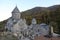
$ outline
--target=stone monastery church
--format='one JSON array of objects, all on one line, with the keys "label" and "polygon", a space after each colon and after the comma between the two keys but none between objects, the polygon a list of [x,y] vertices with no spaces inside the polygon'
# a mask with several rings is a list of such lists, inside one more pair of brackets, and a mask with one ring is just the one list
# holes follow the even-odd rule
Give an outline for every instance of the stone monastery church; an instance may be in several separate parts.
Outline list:
[{"label": "stone monastery church", "polygon": [[[32,39],[34,39],[34,36],[39,35],[37,36],[44,35],[48,35],[49,33],[49,25],[48,25],[44,23],[38,24],[36,23],[36,19],[34,17],[32,20],[31,25],[28,26],[26,23],[26,19],[22,19],[21,16],[21,14],[18,8],[16,6],[12,12],[12,17],[8,19],[8,21],[5,27],[6,29],[16,35],[17,34],[19,34],[20,39],[23,40],[23,38]],[[29,20],[28,19],[28,21],[29,21]]]}]

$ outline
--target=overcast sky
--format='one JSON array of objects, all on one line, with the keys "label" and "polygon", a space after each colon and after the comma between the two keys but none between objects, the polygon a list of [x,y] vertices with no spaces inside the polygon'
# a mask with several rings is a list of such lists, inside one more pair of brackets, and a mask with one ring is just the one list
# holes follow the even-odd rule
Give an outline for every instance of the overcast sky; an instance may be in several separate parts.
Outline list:
[{"label": "overcast sky", "polygon": [[60,0],[0,0],[0,21],[2,21],[9,18],[10,16],[11,18],[11,14],[12,10],[13,10],[17,4],[18,9],[19,7],[20,12],[30,9],[34,7],[38,7],[36,6],[43,7],[48,7],[54,5],[59,5],[60,4]]}]

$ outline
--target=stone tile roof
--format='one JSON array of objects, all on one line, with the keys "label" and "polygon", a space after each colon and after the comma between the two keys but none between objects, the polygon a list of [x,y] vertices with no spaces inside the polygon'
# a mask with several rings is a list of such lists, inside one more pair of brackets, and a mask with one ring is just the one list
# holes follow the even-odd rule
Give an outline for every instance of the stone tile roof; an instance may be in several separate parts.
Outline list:
[{"label": "stone tile roof", "polygon": [[18,10],[17,5],[12,12],[13,13],[20,13],[19,8]]}]

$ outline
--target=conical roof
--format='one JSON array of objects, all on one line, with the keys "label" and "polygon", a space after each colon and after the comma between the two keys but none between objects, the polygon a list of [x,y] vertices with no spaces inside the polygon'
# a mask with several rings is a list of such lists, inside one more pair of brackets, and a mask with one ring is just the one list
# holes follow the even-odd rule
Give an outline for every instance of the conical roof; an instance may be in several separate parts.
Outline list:
[{"label": "conical roof", "polygon": [[20,13],[19,8],[18,10],[17,5],[12,12],[13,13]]},{"label": "conical roof", "polygon": [[32,24],[36,24],[36,19],[34,17],[32,20]]}]

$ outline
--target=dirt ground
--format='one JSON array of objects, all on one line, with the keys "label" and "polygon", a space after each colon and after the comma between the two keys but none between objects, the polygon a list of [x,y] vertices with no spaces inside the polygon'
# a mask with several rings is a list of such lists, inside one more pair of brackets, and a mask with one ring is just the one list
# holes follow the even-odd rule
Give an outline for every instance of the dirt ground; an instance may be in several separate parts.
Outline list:
[{"label": "dirt ground", "polygon": [[34,40],[60,40],[60,37],[53,37],[49,38],[42,36],[38,36],[40,37],[35,36]]}]

